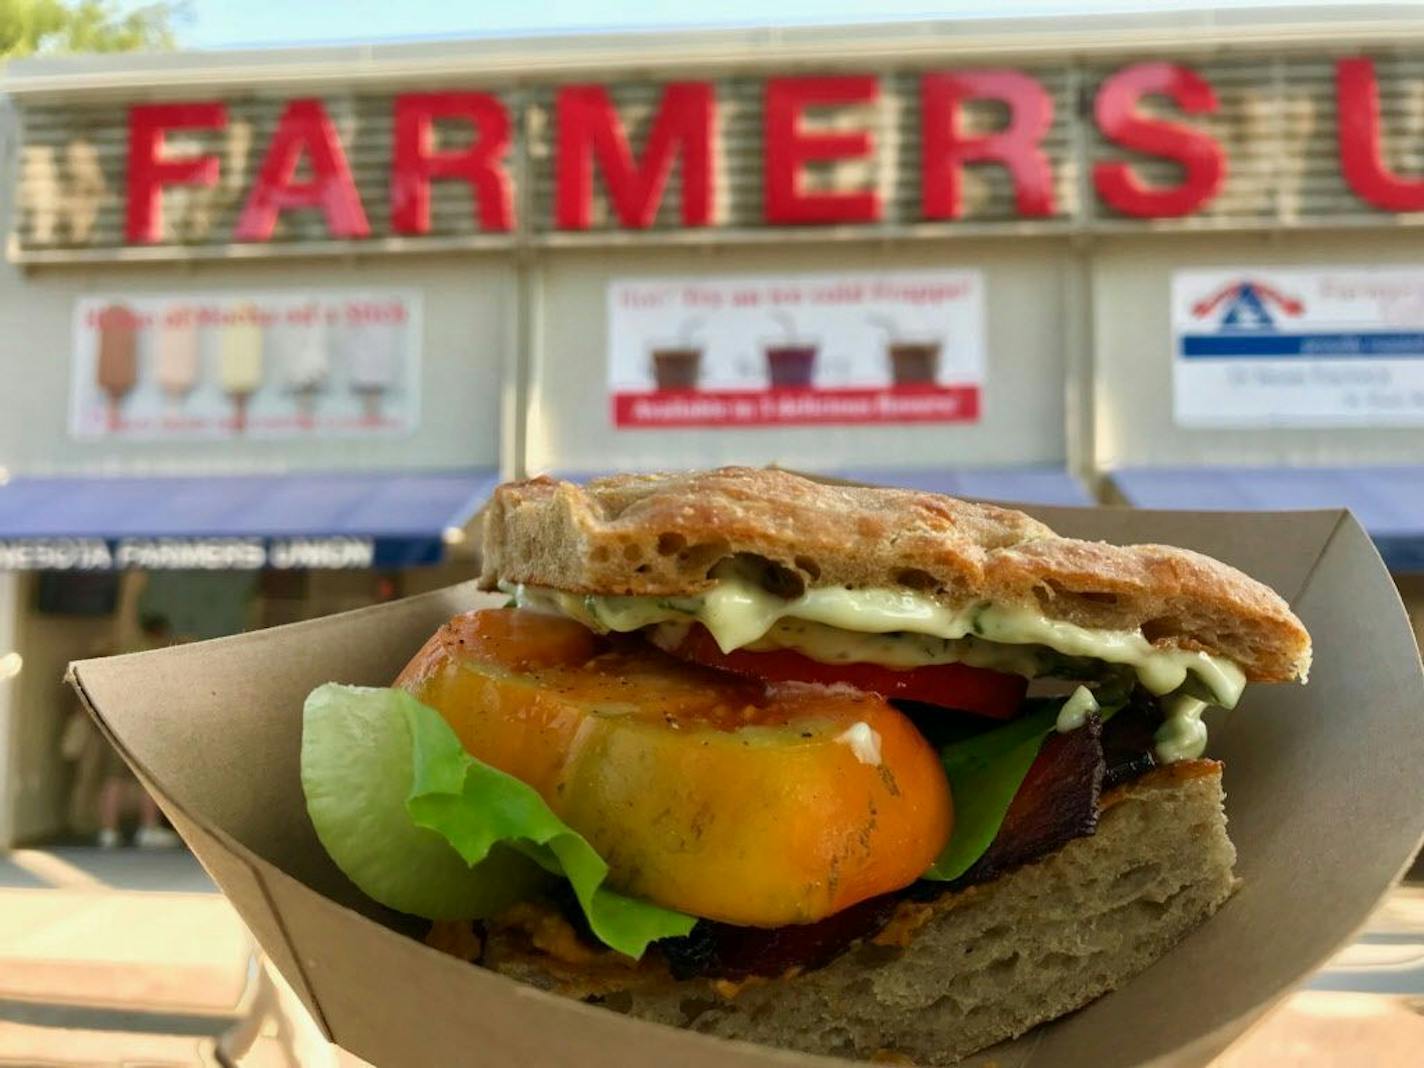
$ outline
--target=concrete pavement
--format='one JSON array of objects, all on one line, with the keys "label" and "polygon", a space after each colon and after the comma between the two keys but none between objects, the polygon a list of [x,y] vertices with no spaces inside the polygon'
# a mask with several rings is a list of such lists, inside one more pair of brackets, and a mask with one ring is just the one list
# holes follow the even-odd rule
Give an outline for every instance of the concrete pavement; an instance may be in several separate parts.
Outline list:
[{"label": "concrete pavement", "polygon": [[238,917],[185,850],[154,852],[60,848],[49,850],[18,850],[0,859],[0,1065],[212,1065],[215,1039],[237,1021],[249,983],[253,943]]},{"label": "concrete pavement", "polygon": [[282,978],[260,964],[245,926],[187,850],[148,851],[61,846],[0,854],[0,1067],[74,1068],[98,1066],[280,1068],[366,1068],[363,1062],[328,1046]]},{"label": "concrete pavement", "polygon": [[[255,966],[251,939],[238,917],[187,853],[61,847],[0,855],[0,1066],[75,1068],[80,1065],[219,1066],[219,1036],[238,1068],[357,1068],[363,1063],[326,1045],[283,982]],[[1222,1068],[1289,1065],[1293,1068],[1403,1068],[1417,1064],[1424,1045],[1424,885],[1396,890],[1358,939],[1211,1067]]]},{"label": "concrete pavement", "polygon": [[8,853],[0,852],[0,889],[62,887],[90,885],[122,890],[143,890],[216,895],[217,891],[197,861],[184,849],[142,850],[127,848],[103,850],[87,845],[56,845],[37,849],[21,849]]}]

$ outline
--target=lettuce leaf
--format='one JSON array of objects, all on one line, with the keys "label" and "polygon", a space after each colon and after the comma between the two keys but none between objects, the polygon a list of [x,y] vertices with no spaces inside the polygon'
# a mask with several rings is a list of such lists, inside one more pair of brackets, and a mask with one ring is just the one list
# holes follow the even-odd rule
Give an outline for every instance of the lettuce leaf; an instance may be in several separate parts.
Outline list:
[{"label": "lettuce leaf", "polygon": [[[317,689],[307,700],[303,744],[303,782],[319,836],[340,867],[369,895],[393,908],[432,918],[481,918],[533,894],[548,876],[567,878],[594,934],[609,947],[637,959],[655,939],[688,934],[697,919],[606,889],[608,866],[584,838],[561,821],[532,787],[472,757],[440,715],[404,691],[331,685]],[[378,782],[329,781],[341,767],[358,767],[379,777]],[[393,773],[400,777],[398,792],[390,788]],[[330,833],[335,816],[341,824],[337,833]]]},{"label": "lettuce leaf", "polygon": [[412,780],[413,741],[396,691],[328,685],[311,692],[304,705],[301,753],[301,779],[311,821],[323,846],[344,873],[365,895],[395,910],[431,919],[456,920],[488,917],[538,892],[551,879],[537,864],[501,845],[473,868],[440,835],[416,825],[405,808]]},{"label": "lettuce leaf", "polygon": [[697,918],[616,893],[603,886],[610,869],[583,837],[562,822],[532,787],[473,758],[438,713],[403,693],[405,713],[415,747],[415,777],[406,806],[416,824],[441,834],[471,866],[482,862],[495,844],[507,844],[551,874],[568,879],[593,933],[609,947],[634,958],[641,957],[648,944],[660,938],[689,934]]}]

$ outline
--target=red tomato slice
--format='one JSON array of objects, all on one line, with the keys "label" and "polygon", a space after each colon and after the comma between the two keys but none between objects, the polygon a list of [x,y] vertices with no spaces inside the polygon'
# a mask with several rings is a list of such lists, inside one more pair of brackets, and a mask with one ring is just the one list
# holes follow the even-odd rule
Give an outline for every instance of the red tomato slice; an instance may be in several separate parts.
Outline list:
[{"label": "red tomato slice", "polygon": [[681,644],[668,652],[697,663],[770,682],[801,682],[828,685],[843,684],[890,699],[902,699],[957,709],[998,719],[1015,717],[1026,694],[1028,680],[1022,677],[956,663],[899,669],[868,663],[825,664],[788,649],[759,652],[739,650],[723,654],[708,630],[695,625]]}]

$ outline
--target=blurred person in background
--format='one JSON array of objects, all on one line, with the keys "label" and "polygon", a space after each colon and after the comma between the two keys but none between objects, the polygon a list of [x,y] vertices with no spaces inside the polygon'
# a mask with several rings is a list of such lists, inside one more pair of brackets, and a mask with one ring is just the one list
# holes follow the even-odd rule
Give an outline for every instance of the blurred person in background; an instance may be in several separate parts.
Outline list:
[{"label": "blurred person in background", "polygon": [[[146,849],[164,849],[179,846],[178,836],[164,824],[158,806],[134,775],[118,752],[108,741],[83,709],[76,708],[66,728],[62,743],[62,754],[76,766],[70,806],[70,823],[77,830],[86,830],[92,825],[96,807],[98,820],[97,845],[110,850],[124,843],[122,826],[126,813],[137,811],[138,827],[133,838],[133,845]],[[173,643],[172,627],[167,618],[155,613],[144,613],[140,619],[140,650],[160,648]],[[96,651],[95,656],[111,655],[116,651],[110,642]]]}]

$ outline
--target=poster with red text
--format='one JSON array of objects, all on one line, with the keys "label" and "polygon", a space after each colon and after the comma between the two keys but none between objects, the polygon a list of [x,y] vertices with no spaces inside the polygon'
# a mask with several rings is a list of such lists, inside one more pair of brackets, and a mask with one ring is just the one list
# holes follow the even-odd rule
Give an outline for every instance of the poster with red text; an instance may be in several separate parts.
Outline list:
[{"label": "poster with red text", "polygon": [[717,428],[814,425],[967,423],[979,420],[985,371],[984,284],[979,271],[934,271],[837,273],[784,276],[647,278],[615,280],[608,287],[609,374],[614,425],[621,428]]},{"label": "poster with red text", "polygon": [[70,429],[76,438],[137,439],[208,439],[390,436],[411,433],[419,423],[421,295],[402,289],[314,292],[242,292],[159,295],[119,294],[82,298],[75,304]]}]

